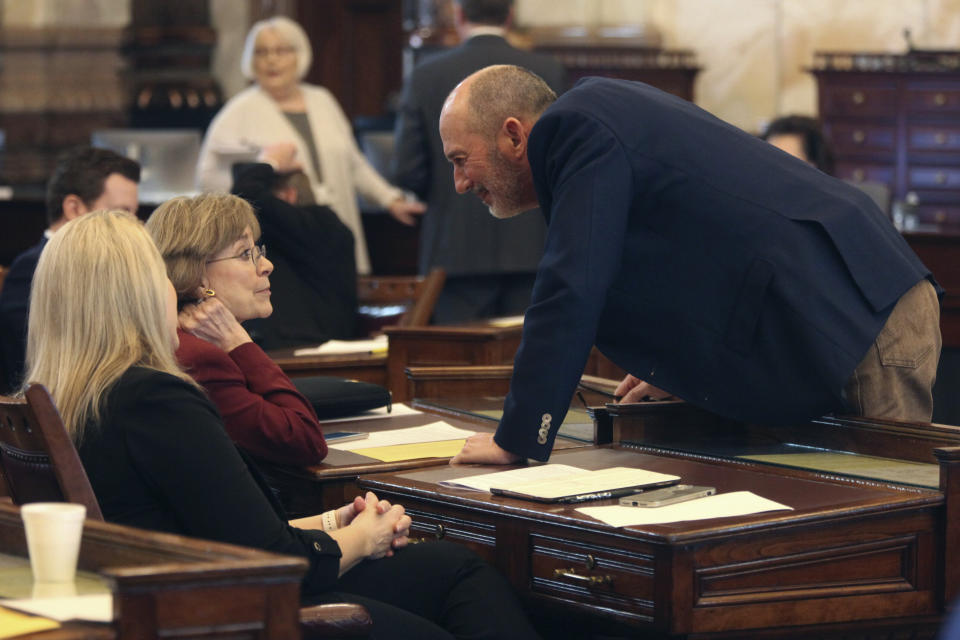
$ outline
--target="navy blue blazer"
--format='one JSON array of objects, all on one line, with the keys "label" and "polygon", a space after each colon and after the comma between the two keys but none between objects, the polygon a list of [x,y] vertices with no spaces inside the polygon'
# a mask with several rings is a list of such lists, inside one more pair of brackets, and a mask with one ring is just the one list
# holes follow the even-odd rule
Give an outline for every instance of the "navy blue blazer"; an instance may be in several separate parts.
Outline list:
[{"label": "navy blue blazer", "polygon": [[41,253],[47,242],[47,238],[43,237],[38,243],[15,258],[3,282],[3,286],[0,292],[0,353],[2,357],[3,373],[0,392],[11,392],[21,385],[24,370],[29,298],[33,277]]},{"label": "navy blue blazer", "polygon": [[541,117],[529,137],[528,157],[548,233],[496,442],[508,451],[545,461],[593,344],[625,370],[693,404],[730,418],[761,423],[782,423],[810,418],[843,408],[842,387],[861,360],[900,296],[922,279],[933,277],[874,203],[859,190],[825,174],[687,102],[640,83],[588,77],[558,99]]}]

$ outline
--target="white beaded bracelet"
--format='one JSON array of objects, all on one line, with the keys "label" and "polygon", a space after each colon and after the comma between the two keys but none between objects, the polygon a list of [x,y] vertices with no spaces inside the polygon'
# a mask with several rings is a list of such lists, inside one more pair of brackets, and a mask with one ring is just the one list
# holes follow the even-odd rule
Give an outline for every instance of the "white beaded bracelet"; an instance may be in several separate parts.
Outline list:
[{"label": "white beaded bracelet", "polygon": [[339,529],[336,510],[332,510],[323,513],[321,516],[323,529],[325,531],[333,531]]}]

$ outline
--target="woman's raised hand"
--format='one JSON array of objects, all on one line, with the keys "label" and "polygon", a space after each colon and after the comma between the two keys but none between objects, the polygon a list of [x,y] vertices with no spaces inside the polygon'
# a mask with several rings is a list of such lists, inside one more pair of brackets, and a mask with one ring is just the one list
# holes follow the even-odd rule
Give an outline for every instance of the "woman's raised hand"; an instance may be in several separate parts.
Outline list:
[{"label": "woman's raised hand", "polygon": [[231,351],[242,344],[253,341],[249,335],[226,306],[214,297],[207,297],[198,302],[185,305],[178,315],[179,326],[182,330],[217,346],[226,352]]}]

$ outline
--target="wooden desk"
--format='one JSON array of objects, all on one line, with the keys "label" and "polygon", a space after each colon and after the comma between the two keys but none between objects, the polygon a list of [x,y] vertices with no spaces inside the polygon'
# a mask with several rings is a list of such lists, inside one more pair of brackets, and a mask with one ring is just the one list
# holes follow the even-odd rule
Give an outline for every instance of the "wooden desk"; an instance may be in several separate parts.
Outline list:
[{"label": "wooden desk", "polygon": [[289,377],[320,376],[330,376],[362,381],[387,386],[387,354],[322,355],[306,356],[293,356],[294,349],[283,349],[271,350],[266,353]]},{"label": "wooden desk", "polygon": [[440,486],[437,481],[478,470],[469,468],[444,468],[361,477],[360,485],[404,506],[413,518],[413,535],[425,539],[447,539],[468,545],[500,569],[533,606],[588,615],[599,624],[612,623],[663,637],[704,638],[784,637],[811,638],[882,628],[884,634],[910,629],[918,637],[933,637],[942,605],[944,495],[936,490],[853,481],[832,476],[788,472],[768,465],[701,460],[610,445],[605,448],[554,452],[552,461],[585,468],[625,465],[678,474],[691,483],[716,486],[719,492],[750,490],[793,507],[795,511],[638,527],[614,528],[576,512],[573,505],[544,505]]},{"label": "wooden desk", "polygon": [[[416,397],[405,373],[406,368],[444,366],[450,367],[512,365],[522,337],[522,325],[499,326],[484,322],[467,325],[416,327],[385,327],[389,342],[387,372],[388,386],[393,393],[396,401],[406,401]],[[616,379],[622,379],[626,373],[594,348],[584,370],[585,375]]]},{"label": "wooden desk", "polygon": [[[39,638],[149,638],[164,637],[299,638],[299,584],[307,566],[305,560],[246,548],[86,520],[79,561],[79,570],[98,574],[113,590],[115,622],[111,625],[69,625],[63,629],[35,635]],[[26,557],[27,550],[19,508],[0,502],[0,548],[5,554]]]},{"label": "wooden desk", "polygon": [[[308,467],[293,467],[261,462],[257,464],[274,489],[291,518],[313,515],[346,503],[360,493],[356,479],[368,474],[401,471],[448,464],[450,457],[424,458],[390,462],[385,462],[362,455],[361,451],[345,451],[331,449],[321,464]],[[357,431],[372,432],[423,425],[442,420],[457,427],[477,432],[494,432],[498,422],[493,413],[487,414],[444,410],[428,403],[417,405],[423,414],[353,421],[324,422],[324,429],[331,431]],[[556,448],[560,450],[585,446],[585,442],[559,437]],[[492,412],[502,407],[502,395],[486,402],[484,410]]]},{"label": "wooden desk", "polygon": [[[724,420],[678,401],[592,407],[597,434],[610,433],[616,444],[599,449],[555,451],[551,461],[589,468],[627,464],[681,475],[685,481],[716,486],[721,493],[744,488],[794,507],[795,511],[656,526],[613,528],[581,515],[569,506],[548,506],[441,487],[437,481],[465,471],[450,467],[363,476],[357,484],[404,505],[413,516],[416,535],[425,539],[442,538],[467,544],[497,566],[538,610],[575,611],[588,619],[591,629],[615,624],[613,633],[648,632],[659,638],[841,638],[934,637],[944,608],[960,594],[960,427],[831,417],[783,428],[766,428]],[[826,450],[856,462],[853,469],[819,469],[807,462],[763,461],[749,456]],[[462,389],[463,377],[428,368],[409,371],[416,386],[436,394]],[[455,416],[462,399],[420,398],[414,404],[438,404]],[[889,457],[894,473],[874,472],[861,456]]]}]

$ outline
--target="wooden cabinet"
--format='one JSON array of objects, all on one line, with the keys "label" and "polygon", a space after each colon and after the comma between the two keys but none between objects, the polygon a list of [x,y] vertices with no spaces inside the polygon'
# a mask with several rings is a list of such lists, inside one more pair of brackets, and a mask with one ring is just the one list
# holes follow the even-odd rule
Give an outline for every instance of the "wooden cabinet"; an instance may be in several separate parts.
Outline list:
[{"label": "wooden cabinet", "polygon": [[912,53],[904,55],[833,53],[816,53],[812,72],[818,84],[820,118],[837,155],[836,172],[839,177],[853,180],[880,182],[888,185],[894,200],[904,200],[910,191],[919,198],[919,223],[960,224],[960,52]]}]

